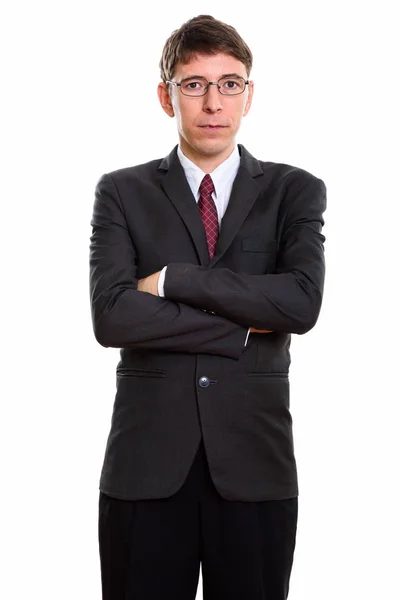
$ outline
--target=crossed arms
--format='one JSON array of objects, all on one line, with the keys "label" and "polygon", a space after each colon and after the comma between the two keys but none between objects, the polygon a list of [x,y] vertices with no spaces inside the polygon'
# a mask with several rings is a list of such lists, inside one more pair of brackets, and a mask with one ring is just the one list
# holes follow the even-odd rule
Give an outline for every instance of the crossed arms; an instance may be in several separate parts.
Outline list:
[{"label": "crossed arms", "polygon": [[[225,268],[209,268],[187,263],[168,263],[164,289],[166,298],[159,298],[156,294],[143,292],[149,278],[137,280],[137,256],[130,237],[120,198],[110,175],[104,175],[97,184],[91,225],[93,229],[90,246],[90,285],[92,320],[96,340],[105,347],[142,348],[222,355],[237,359],[243,351],[244,341],[249,326],[259,330],[278,331],[303,334],[310,330],[316,323],[321,307],[325,270],[322,228],[324,223],[322,215],[326,207],[326,188],[323,181],[312,176],[292,201],[285,215],[275,273],[262,275],[239,274]],[[157,272],[150,277],[157,278]]]},{"label": "crossed arms", "polygon": [[[158,281],[161,271],[159,271],[145,278],[138,280],[138,290],[142,291],[158,296]],[[253,327],[250,327],[250,332],[265,333],[271,333],[273,330],[263,330],[257,329]]]}]

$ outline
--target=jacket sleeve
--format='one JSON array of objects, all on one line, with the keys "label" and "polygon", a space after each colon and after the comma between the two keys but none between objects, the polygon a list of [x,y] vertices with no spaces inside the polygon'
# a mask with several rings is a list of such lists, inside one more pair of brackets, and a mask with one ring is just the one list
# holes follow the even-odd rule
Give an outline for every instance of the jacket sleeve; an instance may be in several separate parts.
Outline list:
[{"label": "jacket sleeve", "polygon": [[219,315],[212,315],[202,310],[137,290],[137,257],[117,191],[111,176],[107,174],[101,177],[96,186],[93,213],[91,221],[92,233],[90,240],[90,295],[92,322],[96,340],[105,347],[128,348],[138,348],[195,353],[204,353],[220,355],[238,359],[243,351],[246,332],[245,328]]},{"label": "jacket sleeve", "polygon": [[326,186],[322,180],[312,176],[286,209],[278,251],[276,269],[272,274],[251,275],[243,273],[236,273],[226,268],[209,268],[190,264],[174,263],[168,265],[164,287],[165,297],[214,312],[244,326],[289,333],[304,334],[314,326],[318,318],[322,300],[325,272],[324,246],[325,238],[321,232],[324,223],[323,214],[326,208]]}]

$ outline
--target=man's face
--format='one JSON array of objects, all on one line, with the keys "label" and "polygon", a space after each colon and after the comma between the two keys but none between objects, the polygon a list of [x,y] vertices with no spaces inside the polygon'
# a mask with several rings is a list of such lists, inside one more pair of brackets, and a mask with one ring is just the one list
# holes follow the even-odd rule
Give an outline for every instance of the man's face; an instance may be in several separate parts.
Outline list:
[{"label": "man's face", "polygon": [[[246,115],[250,109],[253,92],[253,82],[250,83],[242,94],[229,96],[221,94],[216,85],[211,85],[205,95],[197,97],[183,95],[179,87],[170,85],[170,95],[164,83],[160,83],[158,91],[160,102],[169,116],[176,116],[180,144],[185,155],[193,160],[197,157],[206,157],[224,160],[234,149],[236,134],[240,126],[242,117]],[[182,79],[197,76],[203,77],[208,81],[216,81],[225,75],[237,74],[247,80],[247,74],[244,64],[235,58],[224,53],[213,55],[196,54],[188,64],[178,63],[172,80],[180,83]]]}]

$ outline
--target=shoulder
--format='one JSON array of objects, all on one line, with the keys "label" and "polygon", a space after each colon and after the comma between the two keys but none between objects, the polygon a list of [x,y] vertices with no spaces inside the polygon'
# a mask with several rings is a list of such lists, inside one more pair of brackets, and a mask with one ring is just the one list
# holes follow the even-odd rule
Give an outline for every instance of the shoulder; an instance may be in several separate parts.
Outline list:
[{"label": "shoulder", "polygon": [[122,182],[126,180],[140,180],[153,178],[156,176],[158,168],[163,159],[164,158],[160,158],[132,166],[126,167],[111,171],[107,175],[115,182]]},{"label": "shoulder", "polygon": [[304,168],[286,163],[276,162],[259,161],[260,165],[265,177],[265,181],[270,185],[274,185],[287,195],[293,196],[299,194],[303,191],[311,190],[326,194],[326,186],[324,181],[314,173]]},{"label": "shoulder", "polygon": [[116,192],[119,197],[123,196],[127,194],[131,195],[135,190],[140,191],[145,187],[146,189],[155,185],[157,186],[161,175],[159,167],[164,158],[160,158],[136,165],[113,170],[103,174],[99,179],[97,183],[97,189],[107,189]]},{"label": "shoulder", "polygon": [[250,154],[242,145],[241,150],[242,159],[241,164],[250,171],[257,182],[262,187],[276,186],[287,191],[299,191],[308,185],[325,188],[325,183],[321,178],[311,171],[299,166],[282,162],[267,161],[256,158]]}]

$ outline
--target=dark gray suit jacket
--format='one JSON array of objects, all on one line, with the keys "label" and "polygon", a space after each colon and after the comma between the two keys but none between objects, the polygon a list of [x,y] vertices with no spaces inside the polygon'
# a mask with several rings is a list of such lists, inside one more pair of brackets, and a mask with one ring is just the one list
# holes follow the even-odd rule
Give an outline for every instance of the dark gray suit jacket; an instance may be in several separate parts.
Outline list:
[{"label": "dark gray suit jacket", "polygon": [[[258,161],[240,144],[240,166],[222,224],[215,257],[209,261],[205,233],[198,208],[177,155],[177,145],[167,157],[102,175],[96,187],[90,244],[90,294],[94,334],[100,345],[122,349],[116,375],[117,386],[111,425],[100,481],[100,490],[114,497],[134,500],[166,497],[175,493],[184,481],[203,435],[212,479],[221,496],[229,500],[254,501],[289,498],[299,495],[289,402],[290,333],[304,334],[315,325],[320,311],[324,279],[323,216],[326,206],[326,187],[323,181],[305,170],[285,164]],[[166,264],[165,299],[137,290],[137,280],[160,270]],[[246,348],[244,343],[248,327],[274,330],[271,334],[251,333]]]}]

